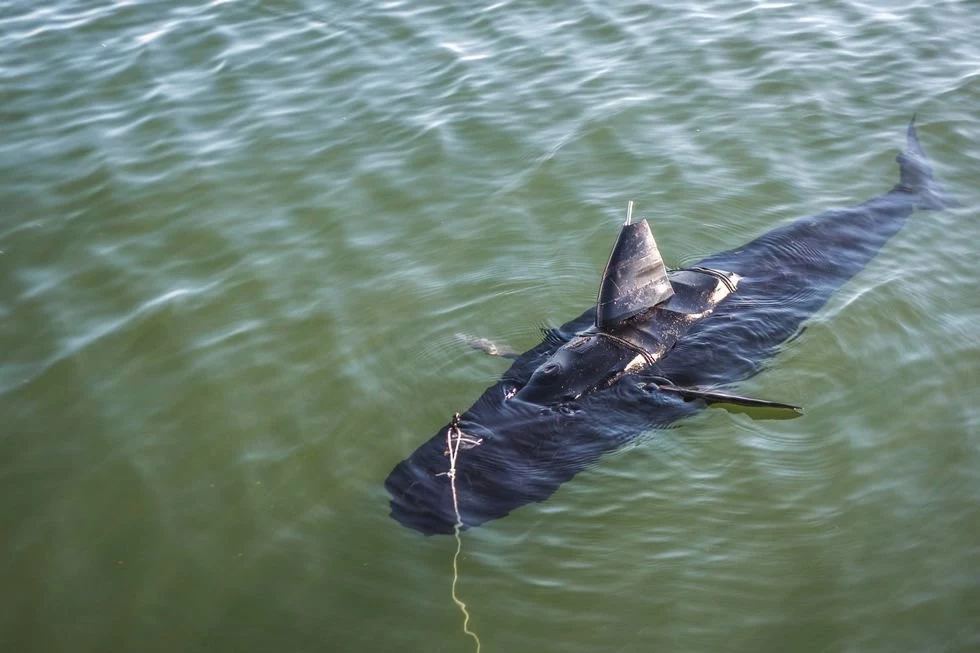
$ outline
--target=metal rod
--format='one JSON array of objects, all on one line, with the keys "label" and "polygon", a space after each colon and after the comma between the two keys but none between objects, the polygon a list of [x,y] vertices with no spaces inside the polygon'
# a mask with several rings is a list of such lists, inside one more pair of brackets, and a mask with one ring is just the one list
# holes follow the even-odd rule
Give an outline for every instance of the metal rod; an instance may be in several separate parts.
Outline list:
[{"label": "metal rod", "polygon": [[626,219],[624,225],[630,225],[632,217],[634,202],[633,200],[628,200],[627,209]]}]

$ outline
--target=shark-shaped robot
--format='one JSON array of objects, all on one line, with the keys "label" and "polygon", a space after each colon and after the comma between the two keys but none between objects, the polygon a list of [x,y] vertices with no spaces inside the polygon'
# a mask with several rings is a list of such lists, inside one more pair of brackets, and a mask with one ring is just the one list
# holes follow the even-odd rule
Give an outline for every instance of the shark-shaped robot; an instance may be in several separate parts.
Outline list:
[{"label": "shark-shaped robot", "polygon": [[606,453],[626,444],[645,431],[670,424],[710,404],[796,412],[799,407],[777,401],[747,397],[726,388],[753,375],[840,286],[863,268],[916,209],[939,209],[950,204],[935,181],[916,134],[914,117],[908,128],[906,150],[897,157],[901,179],[893,189],[858,206],[805,217],[771,231],[738,248],[710,256],[689,269],[667,270],[647,221],[632,221],[632,201],[601,280],[596,305],[558,328],[547,331],[543,342],[523,354],[511,354],[487,340],[469,340],[478,349],[515,358],[509,370],[472,405],[394,468],[384,484],[391,495],[391,515],[402,524],[427,534],[451,533],[458,524],[469,527],[503,516],[527,503],[546,499],[562,484]]}]

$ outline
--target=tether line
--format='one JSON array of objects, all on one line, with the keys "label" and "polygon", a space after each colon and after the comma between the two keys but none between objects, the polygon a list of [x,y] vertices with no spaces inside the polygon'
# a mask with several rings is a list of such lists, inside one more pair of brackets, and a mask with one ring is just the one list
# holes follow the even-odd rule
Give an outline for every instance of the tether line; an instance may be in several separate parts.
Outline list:
[{"label": "tether line", "polygon": [[446,474],[449,478],[452,496],[453,507],[456,518],[454,526],[454,535],[456,542],[456,548],[453,558],[453,576],[451,588],[452,601],[458,606],[463,615],[463,632],[474,639],[476,646],[476,653],[480,653],[481,643],[477,634],[469,629],[470,616],[465,603],[457,596],[456,589],[459,577],[458,562],[461,551],[461,529],[463,524],[458,504],[458,498],[455,480],[456,462],[461,442],[465,439],[460,426],[460,414],[456,413],[447,432],[447,450],[450,461],[450,468]]}]

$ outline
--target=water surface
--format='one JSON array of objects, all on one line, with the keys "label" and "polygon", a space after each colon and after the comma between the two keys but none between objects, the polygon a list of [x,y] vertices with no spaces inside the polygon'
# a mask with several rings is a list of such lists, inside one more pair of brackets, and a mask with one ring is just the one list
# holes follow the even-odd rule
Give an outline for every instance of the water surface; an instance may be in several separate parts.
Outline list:
[{"label": "water surface", "polygon": [[589,305],[628,198],[651,223],[670,265],[681,265],[737,245],[798,216],[858,203],[893,186],[905,122],[918,111],[922,144],[962,208],[920,214],[812,319],[807,330],[739,391],[806,405],[800,420],[764,422],[712,409],[603,460],[546,501],[464,534],[458,587],[486,651],[970,651],[980,649],[980,442],[976,182],[980,161],[980,15],[972,2],[695,2],[667,9],[638,3],[516,1],[478,4],[261,2],[166,3],[62,0],[44,5],[16,1],[0,11],[0,634],[0,649],[15,651],[470,651],[451,593],[453,538],[425,538],[391,521],[382,482],[389,470],[494,382],[508,364],[462,349],[452,335],[464,331],[524,349]]}]

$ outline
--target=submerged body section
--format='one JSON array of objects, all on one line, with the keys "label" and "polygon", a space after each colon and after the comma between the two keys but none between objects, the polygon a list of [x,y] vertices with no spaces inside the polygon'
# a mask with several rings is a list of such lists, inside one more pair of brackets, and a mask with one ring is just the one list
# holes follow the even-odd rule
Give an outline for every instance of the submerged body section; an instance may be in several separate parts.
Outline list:
[{"label": "submerged body section", "polygon": [[[858,206],[803,218],[767,233],[742,246],[704,259],[698,267],[666,274],[672,292],[651,305],[616,319],[600,320],[594,307],[549,333],[542,343],[518,357],[501,379],[462,414],[458,426],[472,445],[457,456],[454,478],[461,522],[467,528],[498,518],[527,503],[546,499],[562,484],[606,453],[620,447],[648,429],[666,426],[704,407],[710,393],[684,392],[688,388],[728,385],[753,375],[841,285],[866,266],[891,236],[898,232],[916,208],[936,208],[943,204],[911,124],[906,152],[899,157],[903,181],[888,192]],[[391,516],[404,525],[427,534],[452,532],[456,519],[448,476],[447,425],[392,470],[385,484],[391,496]]]}]

